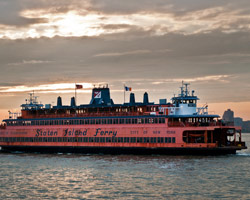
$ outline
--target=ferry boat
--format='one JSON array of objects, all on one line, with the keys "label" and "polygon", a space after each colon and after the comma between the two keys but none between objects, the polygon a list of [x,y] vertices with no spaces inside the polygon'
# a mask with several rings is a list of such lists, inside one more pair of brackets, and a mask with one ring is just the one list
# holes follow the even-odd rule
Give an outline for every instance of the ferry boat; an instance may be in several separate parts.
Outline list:
[{"label": "ferry boat", "polygon": [[209,114],[207,106],[201,107],[197,107],[197,103],[199,99],[194,93],[189,91],[189,84],[182,83],[180,94],[172,98],[172,102],[167,102],[167,99],[161,99],[158,104],[149,101],[148,95],[145,91],[143,98],[143,102],[136,102],[134,93],[130,92],[130,102],[121,104],[115,104],[110,96],[109,86],[94,87],[92,91],[91,103],[77,106],[75,101],[75,97],[71,97],[71,106],[62,105],[62,98],[58,97],[56,106],[39,104],[36,97],[32,94],[27,102],[21,105],[21,115],[17,117],[10,116],[9,119],[4,119],[0,129],[0,144],[2,151],[8,152],[17,151],[49,153],[72,153],[117,154],[169,154],[173,155],[196,154],[208,155],[235,154],[237,150],[247,149],[245,143],[241,139],[241,127],[225,124],[219,119],[219,115]]}]

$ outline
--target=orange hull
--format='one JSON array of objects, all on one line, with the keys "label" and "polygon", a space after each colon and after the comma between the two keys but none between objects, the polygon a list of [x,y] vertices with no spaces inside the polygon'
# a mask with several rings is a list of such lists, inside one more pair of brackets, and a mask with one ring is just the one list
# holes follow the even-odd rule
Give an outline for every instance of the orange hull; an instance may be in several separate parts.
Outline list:
[{"label": "orange hull", "polygon": [[[183,148],[182,155],[187,149],[191,150],[198,149],[205,150],[210,153],[211,149],[217,149],[218,154],[218,145],[216,142],[206,143],[190,143],[190,144],[183,142],[183,130],[213,130],[219,127],[168,127],[166,123],[164,124],[152,124],[142,125],[138,124],[118,125],[72,125],[44,126],[8,127],[5,129],[0,130],[0,145],[4,149],[17,150],[34,149],[34,151],[39,147],[55,149],[57,146],[59,151],[64,152],[63,148],[65,148],[66,152],[71,152],[70,148],[92,148],[96,148],[98,154],[98,148],[112,148],[116,149],[115,151],[119,152],[118,148],[122,149],[127,148],[127,150],[132,148],[145,149],[141,151],[147,152],[147,149],[164,151],[167,155],[170,149],[174,149],[178,152]],[[232,154],[241,147],[240,147],[236,149],[228,148]],[[79,149],[79,152],[86,152]]]}]

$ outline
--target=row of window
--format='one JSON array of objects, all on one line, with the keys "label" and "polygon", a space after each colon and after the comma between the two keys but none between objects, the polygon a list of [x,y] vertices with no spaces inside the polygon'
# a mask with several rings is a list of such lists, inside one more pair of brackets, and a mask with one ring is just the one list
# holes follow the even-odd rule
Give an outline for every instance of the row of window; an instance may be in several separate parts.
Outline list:
[{"label": "row of window", "polygon": [[94,143],[92,142],[99,143],[175,143],[175,137],[77,137],[28,137],[0,137],[0,142],[80,142],[89,143],[87,142]]},{"label": "row of window", "polygon": [[10,126],[31,126],[38,125],[36,126],[49,125],[80,125],[99,124],[156,124],[161,123],[159,124],[165,123],[165,118],[158,118],[154,117],[156,118],[118,118],[92,119],[73,119],[67,120],[69,119],[55,120],[29,120],[31,121],[26,120],[22,121],[23,120],[11,121],[7,121],[7,125]]}]

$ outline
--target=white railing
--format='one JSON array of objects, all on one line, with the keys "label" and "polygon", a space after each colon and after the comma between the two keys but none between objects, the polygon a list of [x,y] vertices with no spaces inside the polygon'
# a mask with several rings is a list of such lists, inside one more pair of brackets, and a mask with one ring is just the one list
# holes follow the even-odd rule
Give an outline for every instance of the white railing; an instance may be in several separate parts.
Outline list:
[{"label": "white railing", "polygon": [[164,108],[162,109],[164,114],[171,115],[208,115],[208,108],[206,107],[200,107],[196,108],[195,112],[192,112],[195,110],[191,109],[193,110],[190,109],[190,112],[187,108],[175,107],[167,107],[169,108]]}]

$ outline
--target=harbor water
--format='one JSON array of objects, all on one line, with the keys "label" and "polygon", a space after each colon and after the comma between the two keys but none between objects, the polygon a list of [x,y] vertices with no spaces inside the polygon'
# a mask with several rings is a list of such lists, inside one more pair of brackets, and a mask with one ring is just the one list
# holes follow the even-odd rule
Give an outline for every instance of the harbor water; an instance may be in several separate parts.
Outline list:
[{"label": "harbor water", "polygon": [[239,152],[235,155],[215,156],[168,156],[150,155],[146,156],[124,155],[96,155],[62,154],[35,154],[19,152],[7,153],[0,153],[0,199],[109,199],[250,199],[250,133],[243,134],[243,141],[246,141],[248,149]]}]

